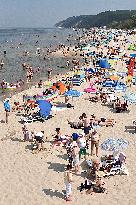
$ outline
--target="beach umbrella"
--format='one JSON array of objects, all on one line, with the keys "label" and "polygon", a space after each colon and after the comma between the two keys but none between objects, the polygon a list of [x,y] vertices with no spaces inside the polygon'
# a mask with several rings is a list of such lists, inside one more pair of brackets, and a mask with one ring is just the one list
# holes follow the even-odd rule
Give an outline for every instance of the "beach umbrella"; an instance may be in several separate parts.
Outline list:
[{"label": "beach umbrella", "polygon": [[82,93],[76,90],[72,90],[72,89],[68,91],[66,92],[65,92],[64,96],[78,97],[79,97],[83,94]]},{"label": "beach umbrella", "polygon": [[99,65],[101,68],[110,69],[111,66],[110,65],[107,60],[108,59],[101,59]]},{"label": "beach umbrella", "polygon": [[129,57],[136,58],[136,53],[134,53],[129,55],[131,56]]},{"label": "beach umbrella", "polygon": [[117,81],[119,79],[118,76],[116,76],[112,75],[111,77],[110,75],[110,79],[114,81]]},{"label": "beach umbrella", "polygon": [[101,144],[101,149],[105,151],[111,151],[115,152],[116,151],[120,151],[126,148],[127,148],[128,144],[128,141],[125,140],[121,138],[119,139],[110,138],[108,139]]},{"label": "beach umbrella", "polygon": [[38,100],[36,101],[39,106],[40,110],[39,112],[41,117],[46,118],[49,116],[51,111],[52,105],[51,103],[45,100]]},{"label": "beach umbrella", "polygon": [[124,99],[131,103],[132,103],[136,104],[136,94],[134,93],[129,93],[124,96],[123,97]]}]

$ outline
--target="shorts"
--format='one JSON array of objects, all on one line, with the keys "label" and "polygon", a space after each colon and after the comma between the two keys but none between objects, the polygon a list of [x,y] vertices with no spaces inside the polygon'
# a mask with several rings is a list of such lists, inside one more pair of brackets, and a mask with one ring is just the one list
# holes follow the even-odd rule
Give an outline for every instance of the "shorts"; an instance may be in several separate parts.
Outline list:
[{"label": "shorts", "polygon": [[78,156],[74,158],[73,157],[74,166],[79,164],[79,156]]},{"label": "shorts", "polygon": [[99,140],[97,141],[91,141],[91,146],[93,149],[94,145],[98,150],[99,144]]},{"label": "shorts", "polygon": [[35,138],[38,143],[44,143],[44,142],[43,138],[42,138],[38,136],[35,137]]},{"label": "shorts", "polygon": [[82,155],[86,155],[86,148],[80,148],[79,156],[80,155],[81,156]]},{"label": "shorts", "polygon": [[85,135],[89,134],[90,127],[85,127],[84,130]]},{"label": "shorts", "polygon": [[6,112],[10,112],[10,110],[5,109]]},{"label": "shorts", "polygon": [[65,184],[66,188],[66,197],[68,198],[72,192],[72,188],[71,183],[66,182]]}]

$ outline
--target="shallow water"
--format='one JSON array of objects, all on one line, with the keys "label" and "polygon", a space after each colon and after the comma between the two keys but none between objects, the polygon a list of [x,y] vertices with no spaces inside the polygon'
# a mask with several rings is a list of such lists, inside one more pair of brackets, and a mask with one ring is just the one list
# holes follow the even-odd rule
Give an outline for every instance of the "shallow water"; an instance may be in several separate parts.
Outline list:
[{"label": "shallow water", "polygon": [[[19,28],[17,29],[0,29],[0,60],[3,59],[4,61],[4,68],[0,70],[0,83],[4,78],[6,82],[12,83],[16,83],[16,81],[20,79],[25,80],[26,80],[26,73],[27,72],[22,69],[22,63],[24,63],[25,62],[33,67],[35,71],[37,70],[37,67],[40,67],[40,71],[34,73],[33,83],[35,83],[40,79],[46,79],[47,75],[47,68],[50,67],[53,69],[53,74],[55,75],[57,73],[64,72],[65,70],[66,61],[62,57],[48,59],[44,60],[43,57],[44,57],[46,48],[50,46],[55,47],[60,44],[64,43],[65,45],[74,44],[76,36],[77,33],[75,31],[67,29],[59,29],[55,28],[51,29],[44,28],[46,29],[25,29]],[[37,48],[41,48],[41,55],[39,56],[36,54]],[[71,42],[67,42],[67,38],[70,34],[74,35],[72,36]],[[24,51],[29,51],[30,54],[28,56],[24,56]],[[4,55],[4,51],[6,51],[6,55]]]}]

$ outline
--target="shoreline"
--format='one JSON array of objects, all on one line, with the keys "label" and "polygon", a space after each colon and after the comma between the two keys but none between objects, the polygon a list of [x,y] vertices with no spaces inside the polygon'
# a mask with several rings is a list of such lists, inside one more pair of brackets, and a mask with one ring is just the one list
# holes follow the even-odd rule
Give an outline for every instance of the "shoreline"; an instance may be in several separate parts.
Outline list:
[{"label": "shoreline", "polygon": [[[129,104],[129,112],[116,113],[108,106],[104,105],[100,102],[89,102],[89,97],[95,96],[95,94],[85,93],[79,98],[70,99],[69,101],[75,108],[69,108],[59,111],[53,111],[53,117],[43,123],[39,121],[27,124],[27,127],[30,132],[39,132],[43,130],[45,134],[45,150],[37,153],[32,153],[32,142],[27,141],[23,142],[22,124],[18,122],[23,113],[11,112],[9,116],[9,123],[7,124],[1,121],[6,119],[2,101],[0,101],[0,133],[0,147],[1,151],[0,164],[1,162],[0,177],[1,193],[0,204],[5,205],[25,205],[29,203],[31,205],[55,205],[66,204],[64,194],[65,185],[64,182],[64,172],[67,164],[68,164],[66,151],[63,146],[52,148],[53,137],[56,128],[61,128],[62,135],[72,135],[72,133],[80,133],[84,131],[81,129],[74,129],[70,127],[67,120],[69,120],[77,122],[82,113],[86,113],[89,118],[94,114],[99,118],[113,119],[117,122],[113,126],[105,127],[107,126],[98,127],[98,131],[101,135],[100,140],[100,145],[109,138],[122,139],[127,140],[128,144],[128,148],[123,150],[126,156],[126,165],[129,171],[129,176],[125,175],[117,175],[105,178],[106,188],[107,189],[105,193],[94,193],[89,195],[80,193],[79,188],[86,178],[86,174],[85,172],[88,168],[83,156],[80,162],[81,170],[81,174],[76,174],[73,171],[73,178],[72,189],[73,195],[71,205],[80,205],[84,204],[88,205],[92,204],[97,205],[116,205],[134,205],[136,200],[135,190],[136,174],[135,152],[136,148],[135,138],[136,134],[132,134],[125,131],[125,126],[131,125],[136,115],[136,104]],[[23,101],[23,94],[34,95],[42,93],[43,89],[33,86],[28,89],[22,91],[12,96],[10,100],[11,105],[18,100],[22,105]],[[85,88],[88,88],[90,82],[85,82],[80,86],[74,86],[74,89],[83,92]],[[53,101],[53,105],[60,104],[65,104],[64,98],[60,95],[55,99]],[[125,61],[118,60],[116,67],[115,65],[116,70],[124,70],[125,66]],[[132,87],[128,87],[126,91],[136,93],[136,85],[132,85]],[[99,157],[112,152],[103,151],[99,145]],[[90,147],[87,151],[87,159],[89,160],[93,158],[90,154]],[[103,49],[104,55],[108,50],[102,45],[99,49],[99,50]],[[115,94],[118,96],[122,96],[123,92]],[[94,47],[90,47],[90,51],[94,51]],[[89,65],[93,65],[90,57],[87,57],[91,61]],[[119,45],[121,44],[121,40],[119,38]],[[112,41],[108,45],[112,46]],[[72,76],[73,71],[69,71]],[[132,51],[128,51],[129,55]],[[54,80],[56,80],[56,76],[54,76]],[[67,74],[64,71],[64,76]],[[96,88],[100,86],[95,85]],[[82,56],[80,57],[84,60]]]}]

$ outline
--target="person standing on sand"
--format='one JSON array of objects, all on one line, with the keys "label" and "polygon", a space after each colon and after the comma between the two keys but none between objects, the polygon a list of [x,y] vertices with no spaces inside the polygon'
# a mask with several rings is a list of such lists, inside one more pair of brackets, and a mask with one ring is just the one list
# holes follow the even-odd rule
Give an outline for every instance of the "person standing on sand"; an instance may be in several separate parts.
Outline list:
[{"label": "person standing on sand", "polygon": [[64,181],[66,189],[66,199],[65,197],[66,201],[71,201],[72,188],[72,184],[71,183],[73,182],[72,178],[73,180],[72,171],[72,165],[68,164],[65,172],[64,173]]},{"label": "person standing on sand", "polygon": [[4,64],[4,60],[2,58],[1,61],[0,65],[1,69],[3,68]]},{"label": "person standing on sand", "polygon": [[24,140],[24,142],[29,140],[29,132],[25,123],[22,128],[22,130],[24,137],[23,142]]},{"label": "person standing on sand", "polygon": [[98,134],[98,133],[95,129],[91,134],[91,155],[92,157],[94,150],[94,146],[96,149],[96,156],[98,157],[99,143],[100,138],[100,134]]},{"label": "person standing on sand", "polygon": [[81,117],[82,117],[82,119],[84,126],[84,132],[86,136],[86,138],[89,134],[90,126],[90,117],[89,119],[85,113],[83,113]]},{"label": "person standing on sand", "polygon": [[79,171],[79,152],[80,150],[77,144],[74,144],[72,151],[72,155],[75,169],[75,170],[76,175]]},{"label": "person standing on sand", "polygon": [[4,103],[4,107],[6,114],[6,123],[8,123],[8,118],[10,110],[10,106],[9,99],[7,98]]},{"label": "person standing on sand", "polygon": [[50,67],[47,71],[48,77],[48,81],[51,80],[51,76],[52,70]]}]

